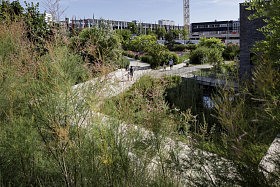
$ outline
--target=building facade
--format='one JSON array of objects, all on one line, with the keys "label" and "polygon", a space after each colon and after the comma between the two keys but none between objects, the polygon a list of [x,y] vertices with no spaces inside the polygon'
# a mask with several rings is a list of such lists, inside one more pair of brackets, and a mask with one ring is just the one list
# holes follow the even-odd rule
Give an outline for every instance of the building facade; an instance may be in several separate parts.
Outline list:
[{"label": "building facade", "polygon": [[263,34],[259,31],[257,30],[263,27],[265,23],[262,19],[258,19],[250,20],[248,18],[254,11],[246,9],[249,7],[242,3],[240,5],[240,67],[239,71],[241,79],[242,78],[246,78],[251,76],[253,64],[252,63],[252,58],[255,56],[252,50],[253,47],[256,42],[264,39],[265,38]]},{"label": "building facade", "polygon": [[174,21],[166,20],[159,20],[158,24],[154,23],[147,23],[141,22],[134,20],[130,22],[126,21],[109,20],[99,19],[75,19],[69,20],[71,19],[67,18],[65,20],[66,25],[69,25],[69,29],[80,29],[88,28],[96,26],[104,25],[104,24],[110,27],[111,29],[116,30],[128,29],[130,23],[132,23],[136,24],[138,28],[141,33],[148,33],[149,30],[154,31],[158,28],[165,28],[167,31],[173,29],[178,30],[182,30],[185,28],[182,26],[176,26]]},{"label": "building facade", "polygon": [[240,21],[235,21],[231,20],[229,21],[220,21],[208,22],[192,23],[191,26],[190,40],[199,40],[201,37],[212,38],[212,37],[219,38],[225,43],[232,43],[239,44],[240,40]]},{"label": "building facade", "polygon": [[175,26],[175,22],[171,20],[159,20],[158,23],[158,25],[162,26],[166,25],[171,26]]}]

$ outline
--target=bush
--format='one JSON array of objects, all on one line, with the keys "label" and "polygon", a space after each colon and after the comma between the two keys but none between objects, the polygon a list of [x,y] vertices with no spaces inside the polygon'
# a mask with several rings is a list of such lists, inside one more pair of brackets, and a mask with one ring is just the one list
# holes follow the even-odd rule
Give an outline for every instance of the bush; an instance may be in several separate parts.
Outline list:
[{"label": "bush", "polygon": [[187,44],[186,47],[188,50],[192,51],[196,49],[197,49],[197,45],[195,44]]},{"label": "bush", "polygon": [[179,57],[179,63],[182,63],[189,60],[190,56],[190,55],[189,51],[188,53],[185,53],[180,56]]},{"label": "bush", "polygon": [[152,64],[153,62],[153,57],[148,55],[144,55],[140,57],[141,61],[145,62],[146,63]]},{"label": "bush", "polygon": [[111,66],[117,65],[117,62],[119,62],[121,58],[121,52],[122,52],[120,39],[119,38],[116,34],[108,28],[99,28],[96,27],[92,28],[87,28],[81,31],[78,37],[73,37],[70,46],[73,50],[74,51],[81,55],[91,63],[101,65],[113,65]]},{"label": "bush", "polygon": [[239,45],[233,44],[228,44],[223,52],[223,58],[226,60],[234,60],[235,57],[239,54],[240,50],[240,49]]},{"label": "bush", "polygon": [[174,65],[181,63],[180,62],[179,56],[175,53],[172,52],[169,54],[172,59],[173,59]]},{"label": "bush", "polygon": [[198,46],[199,47],[215,48],[220,49],[218,50],[223,51],[225,47],[225,45],[226,44],[222,43],[221,39],[215,38],[200,38],[200,40]]},{"label": "bush", "polygon": [[129,67],[130,61],[125,57],[123,57],[120,62],[119,64],[119,68],[126,68],[128,65]]},{"label": "bush", "polygon": [[131,58],[135,58],[135,56],[134,52],[130,51],[123,51],[123,55]]},{"label": "bush", "polygon": [[176,44],[170,43],[166,45],[169,50],[172,51],[184,51],[186,49],[186,45],[182,44]]},{"label": "bush", "polygon": [[202,46],[203,47],[199,47],[190,54],[190,63],[193,64],[201,64],[208,63],[213,65],[216,67],[220,66],[223,61],[222,55],[222,51],[219,50],[221,49],[215,48],[210,48]]},{"label": "bush", "polygon": [[205,47],[200,47],[190,53],[190,63],[193,64],[202,64],[206,63],[206,59],[208,55],[209,51],[209,49]]},{"label": "bush", "polygon": [[222,51],[220,49],[216,48],[210,48],[208,53],[207,54],[207,58],[206,63],[208,63],[212,65],[216,68],[219,68],[220,66],[223,62]]}]

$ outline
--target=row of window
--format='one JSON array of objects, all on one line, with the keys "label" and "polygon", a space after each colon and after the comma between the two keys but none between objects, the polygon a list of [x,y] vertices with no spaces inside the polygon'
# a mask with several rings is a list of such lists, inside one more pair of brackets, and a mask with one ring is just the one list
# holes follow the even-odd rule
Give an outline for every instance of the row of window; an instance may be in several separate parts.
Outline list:
[{"label": "row of window", "polygon": [[230,31],[229,33],[226,31],[215,31],[201,32],[193,32],[192,35],[205,35],[206,36],[211,35],[215,35],[230,34],[238,34],[239,33],[238,30],[232,30],[234,31]]},{"label": "row of window", "polygon": [[227,27],[231,27],[238,28],[240,25],[241,24],[233,23],[234,24],[230,23],[228,24],[209,24],[205,25],[207,24],[199,25],[193,25],[191,26],[195,29],[210,28],[216,28]]}]

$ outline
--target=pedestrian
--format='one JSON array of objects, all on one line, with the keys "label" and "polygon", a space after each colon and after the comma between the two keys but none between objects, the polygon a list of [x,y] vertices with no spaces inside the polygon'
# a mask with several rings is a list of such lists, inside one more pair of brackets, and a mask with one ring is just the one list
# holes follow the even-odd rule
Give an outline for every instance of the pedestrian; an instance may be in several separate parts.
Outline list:
[{"label": "pedestrian", "polygon": [[172,58],[171,60],[170,58],[169,62],[170,70],[172,69],[174,63]]},{"label": "pedestrian", "polygon": [[166,70],[166,63],[164,61],[163,68],[165,72]]},{"label": "pedestrian", "polygon": [[188,60],[185,60],[182,62],[186,64],[186,67],[190,66],[189,65],[189,64]]},{"label": "pedestrian", "polygon": [[132,81],[133,80],[133,76],[134,72],[133,66],[130,66],[129,73],[131,80]]}]

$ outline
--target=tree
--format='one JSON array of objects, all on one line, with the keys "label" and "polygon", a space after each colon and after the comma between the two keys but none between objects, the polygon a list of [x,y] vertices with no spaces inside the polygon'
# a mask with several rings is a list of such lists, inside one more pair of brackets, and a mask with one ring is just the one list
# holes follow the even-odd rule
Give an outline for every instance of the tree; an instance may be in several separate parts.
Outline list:
[{"label": "tree", "polygon": [[59,22],[61,18],[61,17],[64,13],[66,10],[66,8],[63,8],[61,5],[61,0],[45,0],[43,1],[42,2],[44,7],[47,13],[50,13],[52,15],[53,21],[55,21]]},{"label": "tree", "polygon": [[200,40],[198,44],[199,47],[202,46],[210,48],[217,48],[222,51],[223,51],[225,47],[225,44],[222,43],[221,39],[215,38],[208,38],[202,37],[204,38],[200,38]]},{"label": "tree", "polygon": [[185,29],[180,30],[180,34],[182,35],[183,40],[187,40],[189,38],[189,34],[188,30],[184,28]]},{"label": "tree", "polygon": [[134,51],[141,52],[147,51],[148,48],[154,44],[158,43],[157,42],[156,37],[155,35],[140,35],[135,37],[131,40],[129,46],[130,44],[130,49]]},{"label": "tree", "polygon": [[179,38],[179,32],[181,31],[177,30],[170,30],[166,33],[165,38],[168,43],[174,43],[174,40]]},{"label": "tree", "polygon": [[13,1],[11,4],[10,1],[3,1],[0,5],[0,20],[4,23],[14,22],[14,21],[18,22],[23,21],[25,25],[27,32],[25,32],[29,40],[33,42],[36,51],[40,53],[41,54],[45,54],[46,50],[47,50],[45,44],[46,44],[46,40],[48,40],[51,33],[50,27],[48,25],[45,21],[45,17],[39,11],[39,3],[33,4],[35,3],[27,3],[25,2],[26,7],[24,8],[22,7],[18,1]]},{"label": "tree", "polygon": [[220,39],[212,38],[209,39],[205,38],[201,38],[197,49],[191,52],[190,61],[190,63],[200,64],[207,63],[214,65],[215,69],[219,68],[223,61],[222,53],[225,45],[222,43]]},{"label": "tree", "polygon": [[52,34],[51,30],[49,26],[45,21],[45,17],[39,11],[39,3],[35,4],[33,2],[31,3],[26,3],[26,7],[24,16],[24,20],[27,27],[27,36],[34,44],[37,51],[42,54],[45,54],[47,49],[45,45],[46,45],[46,40],[48,40],[50,35]]},{"label": "tree", "polygon": [[264,120],[272,126],[268,129],[272,131],[275,136],[276,136],[275,132],[279,132],[280,127],[279,123],[280,119],[280,113],[277,105],[280,101],[280,72],[280,39],[280,14],[279,10],[280,6],[280,1],[276,0],[272,0],[268,1],[262,0],[263,1],[252,0],[248,7],[252,10],[254,10],[254,14],[249,18],[254,19],[256,18],[264,20],[265,24],[260,30],[264,34],[265,38],[264,40],[257,43],[254,49],[258,57],[254,61],[254,66],[253,77],[254,83],[255,97],[261,100],[265,100],[267,102],[263,102],[263,111],[266,111]]},{"label": "tree", "polygon": [[166,33],[166,29],[163,27],[158,28],[156,30],[157,38],[159,39],[163,39],[165,37]]},{"label": "tree", "polygon": [[136,34],[137,36],[138,32],[138,28],[136,24],[137,23],[131,22],[129,23],[128,24],[128,29],[130,30],[132,34]]},{"label": "tree", "polygon": [[5,1],[5,0],[1,2],[0,3],[0,20],[7,21],[13,21],[17,20],[22,17],[24,9],[20,4],[18,1],[13,1],[11,4],[10,1]]},{"label": "tree", "polygon": [[280,58],[280,40],[279,42],[280,34],[280,15],[279,10],[280,6],[280,2],[276,0],[272,0],[268,1],[262,0],[256,1],[258,0],[252,0],[250,4],[250,9],[255,11],[255,12],[250,18],[252,19],[259,18],[264,20],[265,24],[265,26],[260,29],[263,33],[265,36],[265,40],[260,42],[259,43],[256,47],[256,51],[258,51],[262,53],[262,55],[271,60],[271,62],[279,68],[280,67],[280,63],[278,62]]},{"label": "tree", "polygon": [[131,38],[132,34],[130,30],[125,29],[123,30],[118,30],[116,31],[118,35],[119,35],[123,42],[124,41],[129,41]]}]

